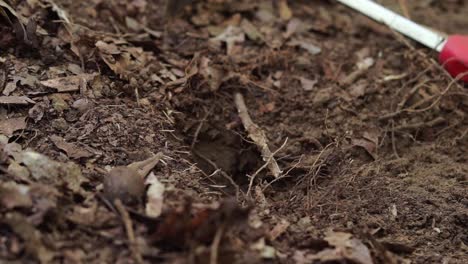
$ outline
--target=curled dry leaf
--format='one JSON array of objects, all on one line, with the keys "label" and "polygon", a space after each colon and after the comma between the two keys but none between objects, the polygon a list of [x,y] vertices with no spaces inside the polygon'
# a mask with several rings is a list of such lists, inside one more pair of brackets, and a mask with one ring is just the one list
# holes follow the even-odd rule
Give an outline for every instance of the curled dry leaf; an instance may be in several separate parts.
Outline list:
[{"label": "curled dry leaf", "polygon": [[213,65],[212,66],[211,60],[205,57],[202,57],[200,61],[200,67],[199,71],[200,73],[208,83],[209,87],[212,92],[217,91],[221,85],[223,81],[223,78],[225,75],[224,71]]},{"label": "curled dry leaf", "polygon": [[377,151],[379,144],[379,140],[380,130],[371,128],[363,132],[363,136],[359,138],[354,138],[351,143],[353,146],[362,148],[374,159],[376,159],[377,155]]},{"label": "curled dry leaf", "polygon": [[29,109],[28,114],[29,118],[33,119],[35,123],[39,122],[43,118],[45,109],[47,108],[47,104],[43,102],[41,102],[36,104],[31,108]]},{"label": "curled dry leaf", "polygon": [[93,80],[97,75],[98,74],[78,74],[80,75],[56,78],[43,81],[39,82],[44,86],[56,89],[59,92],[64,92],[79,91],[81,87],[85,87],[88,82]]},{"label": "curled dry leaf", "polygon": [[376,159],[376,155],[375,153],[377,146],[375,143],[369,140],[361,138],[355,138],[357,139],[352,139],[352,145],[356,147],[360,147],[364,149],[373,159]]},{"label": "curled dry leaf", "polygon": [[297,18],[292,18],[288,23],[286,27],[286,30],[283,36],[286,39],[288,39],[297,33],[301,33],[305,31],[307,31],[308,27],[301,20]]},{"label": "curled dry leaf", "polygon": [[[0,7],[2,7],[9,11],[14,17],[18,18],[18,16],[16,12],[8,3],[3,0],[0,0]],[[9,17],[7,13],[1,8],[0,9],[0,15],[4,16],[4,18],[12,24],[12,22]]]},{"label": "curled dry leaf", "polygon": [[66,23],[69,24],[71,23],[71,19],[70,19],[68,14],[64,9],[59,6],[52,0],[45,0],[45,2],[49,3],[52,7],[52,11],[54,11],[61,20]]},{"label": "curled dry leaf", "polygon": [[221,34],[211,40],[216,41],[218,41],[225,42],[227,47],[227,55],[233,55],[234,53],[234,49],[237,44],[242,43],[245,41],[245,35],[244,31],[240,28],[235,26],[228,26]]},{"label": "curled dry leaf", "polygon": [[100,51],[106,54],[113,55],[117,55],[121,53],[121,52],[118,46],[112,43],[107,43],[103,41],[97,41],[95,45],[99,50]]},{"label": "curled dry leaf", "polygon": [[319,81],[315,80],[311,80],[303,77],[300,77],[300,80],[302,88],[306,91],[312,91],[317,83]]},{"label": "curled dry leaf", "polygon": [[154,173],[150,173],[146,180],[146,184],[149,185],[147,192],[147,201],[145,209],[146,214],[151,217],[155,218],[160,216],[162,212],[164,197],[165,187],[157,178]]},{"label": "curled dry leaf", "polygon": [[75,159],[86,158],[92,157],[94,153],[92,153],[86,149],[76,145],[76,144],[66,142],[64,138],[54,135],[50,137],[50,138],[54,145],[61,150],[65,151],[68,157]]},{"label": "curled dry leaf", "polygon": [[130,79],[134,73],[136,73],[142,69],[150,62],[152,57],[146,52],[141,48],[134,47],[130,47],[126,46],[126,42],[110,43],[99,41],[95,44],[98,49],[102,59],[111,70],[121,78]]},{"label": "curled dry leaf", "polygon": [[291,223],[284,219],[280,219],[282,220],[269,232],[269,239],[273,241],[275,240],[285,232],[286,232],[290,225],[290,224]]},{"label": "curled dry leaf", "polygon": [[251,23],[248,19],[243,19],[241,22],[240,26],[244,32],[245,32],[249,39],[256,42],[261,42],[264,40],[264,36],[262,34],[257,28],[256,26]]},{"label": "curled dry leaf", "polygon": [[339,261],[346,260],[354,262],[352,263],[365,264],[373,264],[369,249],[364,245],[362,241],[356,238],[353,238],[352,234],[340,232],[329,232],[325,238],[326,241],[331,245],[335,247],[335,249],[330,251],[325,250],[321,252],[322,260],[334,260]]},{"label": "curled dry leaf", "polygon": [[66,219],[74,223],[80,225],[92,227],[101,227],[104,225],[109,224],[112,220],[114,218],[112,214],[109,214],[107,210],[101,206],[94,202],[91,206],[75,205],[71,210],[67,210],[65,214]]}]

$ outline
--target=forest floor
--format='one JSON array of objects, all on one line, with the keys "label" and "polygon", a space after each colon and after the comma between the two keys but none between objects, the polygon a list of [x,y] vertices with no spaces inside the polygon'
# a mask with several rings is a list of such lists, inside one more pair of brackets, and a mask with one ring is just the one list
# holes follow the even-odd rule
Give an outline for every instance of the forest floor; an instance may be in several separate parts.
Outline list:
[{"label": "forest floor", "polygon": [[[468,89],[448,76],[436,63],[437,54],[333,1],[227,0],[197,1],[168,17],[162,0],[102,0],[84,1],[62,0],[0,1],[0,206],[0,262],[5,263],[434,263],[468,263]],[[444,33],[468,33],[468,1],[386,1],[382,3]]]}]

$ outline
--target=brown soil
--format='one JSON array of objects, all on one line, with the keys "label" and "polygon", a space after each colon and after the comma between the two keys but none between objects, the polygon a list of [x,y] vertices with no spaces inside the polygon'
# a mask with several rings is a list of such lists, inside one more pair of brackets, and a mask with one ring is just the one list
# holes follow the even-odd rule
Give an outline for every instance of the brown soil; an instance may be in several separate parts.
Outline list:
[{"label": "brown soil", "polygon": [[[0,12],[0,87],[8,98],[0,100],[0,255],[4,263],[214,263],[381,263],[468,263],[468,156],[467,123],[468,95],[465,85],[454,82],[433,60],[437,54],[332,1],[242,1],[196,1],[169,18],[165,17],[163,1],[153,0],[76,1],[57,0],[53,1],[9,1],[20,17],[37,20],[38,30],[20,30],[7,22],[19,20],[10,11]],[[111,168],[145,160],[160,152],[163,158],[150,169],[165,187],[162,215],[149,217],[144,206],[151,201],[136,182],[115,185],[123,188],[138,185],[135,190],[113,190],[132,194],[132,203],[110,201],[104,183]],[[448,33],[468,33],[468,3],[462,1],[404,1],[412,19]],[[264,133],[282,173],[274,178],[261,151],[244,127],[234,100],[235,93],[242,94],[251,118]],[[29,148],[54,160],[35,168],[23,156]],[[69,84],[60,82],[58,88],[43,81],[77,75],[82,79]],[[399,12],[406,9],[393,0],[380,1]],[[80,176],[71,177],[71,164],[79,164]],[[9,103],[2,100],[24,100],[23,95],[34,101]],[[54,177],[39,176],[39,169]],[[363,69],[357,64],[372,63]]]}]

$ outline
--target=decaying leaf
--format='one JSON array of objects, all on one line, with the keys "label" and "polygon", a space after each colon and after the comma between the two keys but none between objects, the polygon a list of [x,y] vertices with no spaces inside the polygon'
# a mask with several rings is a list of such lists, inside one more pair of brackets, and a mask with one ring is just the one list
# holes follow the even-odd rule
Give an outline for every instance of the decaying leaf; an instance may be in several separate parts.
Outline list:
[{"label": "decaying leaf", "polygon": [[85,87],[88,82],[93,80],[97,75],[98,74],[78,74],[80,75],[63,77],[48,80],[39,82],[44,86],[56,89],[59,92],[66,92],[79,91],[81,87]]},{"label": "decaying leaf", "polygon": [[282,220],[278,223],[276,225],[269,233],[269,236],[270,240],[274,241],[275,240],[285,232],[289,228],[290,224],[291,223],[284,219],[280,219]]},{"label": "decaying leaf", "polygon": [[262,42],[264,38],[264,37],[260,31],[247,19],[243,19],[241,22],[240,26],[244,32],[245,32],[249,39],[250,39],[257,42]]},{"label": "decaying leaf", "polygon": [[289,42],[288,45],[293,46],[297,46],[305,50],[311,54],[312,55],[316,55],[320,53],[321,52],[321,48],[316,45],[315,45],[309,41],[304,40],[300,40],[294,39]]},{"label": "decaying leaf", "polygon": [[21,207],[29,207],[33,204],[29,194],[29,186],[25,185],[18,184],[14,182],[8,182],[3,184],[0,183],[0,204],[2,208],[11,209]]},{"label": "decaying leaf", "polygon": [[69,157],[74,159],[87,158],[92,157],[93,153],[82,147],[78,146],[75,144],[66,142],[63,138],[55,135],[54,135],[50,137],[51,141],[60,149],[66,152]]},{"label": "decaying leaf", "polygon": [[72,210],[67,211],[65,217],[73,223],[86,226],[95,227],[99,227],[110,222],[114,217],[111,213],[110,215],[107,210],[96,203],[93,203],[91,206],[87,207],[81,205],[77,205],[70,209]]},{"label": "decaying leaf", "polygon": [[29,118],[33,119],[35,123],[39,122],[43,118],[45,109],[46,109],[48,105],[44,102],[41,102],[36,104],[31,108],[29,109],[28,114]]},{"label": "decaying leaf", "polygon": [[148,216],[156,218],[160,216],[162,212],[164,197],[165,187],[157,178],[154,173],[150,173],[146,180],[146,185],[149,185],[147,192],[147,202],[145,207],[145,211]]},{"label": "decaying leaf", "polygon": [[221,34],[211,40],[216,41],[218,41],[225,42],[227,47],[227,55],[233,55],[234,53],[234,49],[236,45],[244,42],[245,40],[245,35],[244,31],[240,28],[235,26],[228,26]]},{"label": "decaying leaf", "polygon": [[0,146],[3,148],[0,148],[3,152],[5,154],[9,157],[11,157],[15,160],[19,160],[21,156],[22,150],[22,149],[21,145],[15,142],[8,143],[8,137],[5,136],[0,134]]},{"label": "decaying leaf", "polygon": [[363,148],[368,154],[372,156],[373,159],[376,159],[375,151],[377,146],[376,145],[375,143],[369,140],[361,138],[354,138],[356,139],[352,139],[352,145],[354,146]]},{"label": "decaying leaf", "polygon": [[15,178],[20,179],[24,181],[28,181],[26,180],[30,179],[30,173],[27,168],[26,168],[15,161],[10,161],[10,163],[8,167],[8,171],[10,174],[15,176]]},{"label": "decaying leaf", "polygon": [[365,131],[364,130],[362,137],[352,139],[352,140],[351,144],[356,147],[360,147],[364,149],[373,159],[376,159],[377,155],[377,150],[379,143],[379,137],[380,133],[378,129],[373,129],[371,128]]},{"label": "decaying leaf", "polygon": [[62,21],[68,24],[72,23],[71,22],[71,19],[70,19],[68,14],[64,9],[59,6],[52,0],[44,0],[47,2],[52,6],[52,9]]},{"label": "decaying leaf", "polygon": [[107,43],[103,41],[97,41],[95,45],[100,51],[106,54],[113,55],[117,55],[121,53],[121,52],[118,46],[112,43]]},{"label": "decaying leaf", "polygon": [[306,91],[310,91],[314,90],[314,88],[318,81],[316,80],[312,80],[302,77],[300,77],[300,80],[302,88]]},{"label": "decaying leaf", "polygon": [[15,131],[26,129],[27,125],[26,121],[26,117],[20,117],[18,118],[13,118],[2,120],[0,120],[0,134],[3,134],[7,136],[12,136]]},{"label": "decaying leaf", "polygon": [[225,76],[225,75],[224,71],[213,65],[212,66],[211,60],[205,57],[203,57],[200,61],[199,72],[205,79],[207,81],[211,91],[213,92],[218,90],[222,83]]},{"label": "decaying leaf", "polygon": [[308,259],[317,261],[326,262],[335,262],[350,261],[357,264],[373,264],[372,258],[369,249],[363,244],[361,240],[354,238],[352,234],[340,232],[329,232],[325,238],[329,245],[335,247],[332,249],[328,248],[321,251],[319,253],[308,256]]},{"label": "decaying leaf", "polygon": [[102,59],[113,72],[117,74],[121,78],[130,79],[134,73],[138,72],[146,66],[150,60],[150,56],[142,48],[132,47],[127,47],[125,42],[120,43],[97,41],[95,45],[98,49]]},{"label": "decaying leaf", "polygon": [[25,242],[25,247],[26,253],[34,257],[38,260],[43,264],[50,263],[54,257],[54,253],[44,245],[40,231],[35,228],[28,220],[26,217],[18,213],[8,213],[5,218],[0,220],[0,222],[8,225],[13,231],[16,234]]},{"label": "decaying leaf", "polygon": [[280,17],[283,20],[290,20],[292,17],[293,16],[292,11],[288,4],[287,0],[280,0],[279,2],[278,0],[278,5]]},{"label": "decaying leaf", "polygon": [[32,151],[26,151],[22,153],[21,161],[29,170],[33,179],[47,183],[64,184],[69,189],[80,194],[81,190],[81,184],[86,181],[81,172],[80,167],[76,164],[71,162],[65,163],[54,161],[43,155]]},{"label": "decaying leaf", "polygon": [[[8,3],[3,0],[0,0],[0,6],[8,10],[13,16],[18,17],[17,13],[16,12]],[[10,22],[11,25],[12,23],[12,22],[9,17],[7,13],[2,9],[0,8],[0,14],[5,17],[6,20]]]},{"label": "decaying leaf", "polygon": [[288,23],[286,28],[286,32],[283,35],[285,39],[288,39],[297,33],[301,33],[308,30],[308,28],[305,23],[301,20],[297,18],[292,18]]},{"label": "decaying leaf", "polygon": [[262,258],[267,259],[273,259],[277,256],[276,255],[277,252],[275,248],[266,244],[265,238],[261,238],[255,243],[251,245],[251,249],[258,251],[262,257]]}]

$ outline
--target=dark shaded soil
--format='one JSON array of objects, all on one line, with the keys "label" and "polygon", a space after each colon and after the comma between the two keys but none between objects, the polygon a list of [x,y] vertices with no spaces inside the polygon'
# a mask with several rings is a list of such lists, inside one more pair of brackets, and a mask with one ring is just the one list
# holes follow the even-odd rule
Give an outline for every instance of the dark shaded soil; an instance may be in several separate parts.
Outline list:
[{"label": "dark shaded soil", "polygon": [[[11,1],[17,13],[36,20],[40,30],[26,31],[21,39],[0,12],[0,89],[6,97],[26,96],[35,103],[0,103],[1,140],[0,171],[0,258],[7,263],[139,263],[210,263],[216,251],[218,263],[468,263],[468,156],[467,123],[468,95],[465,85],[454,82],[435,62],[436,54],[395,34],[386,28],[332,1],[288,1],[294,17],[288,17],[281,1],[197,1],[169,19],[164,17],[163,1],[79,1],[57,0],[51,1]],[[151,170],[165,187],[162,214],[154,219],[144,212],[150,198],[142,193],[137,202],[120,208],[107,200],[102,183],[110,168],[147,159],[160,152],[163,159]],[[463,1],[408,1],[408,12],[414,20],[448,33],[468,33],[468,4]],[[243,95],[251,118],[263,131],[282,173],[278,178],[273,177],[260,152],[244,128],[234,101],[235,92]],[[81,171],[80,177],[71,179],[67,167],[60,167],[57,178],[35,177],[35,170],[20,156],[29,148],[63,164],[76,163]],[[59,91],[41,81],[75,75],[85,79],[84,73],[95,74],[86,81],[76,82],[73,91]],[[330,234],[352,234],[345,250],[330,240]],[[398,12],[403,11],[396,1],[381,1]],[[25,126],[4,121],[25,117]],[[39,45],[26,41],[37,35]],[[130,221],[134,235],[130,234],[125,221]],[[59,145],[57,137],[73,145]],[[366,262],[365,251],[371,253],[371,262]]]}]

